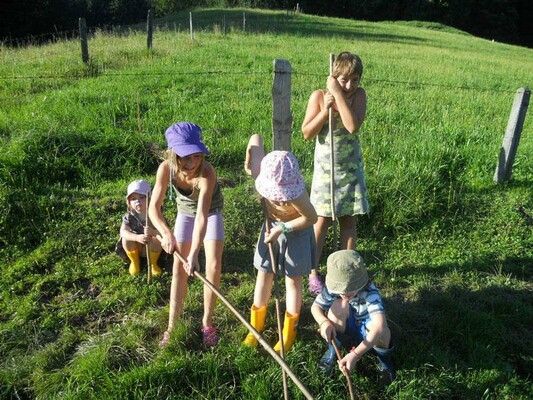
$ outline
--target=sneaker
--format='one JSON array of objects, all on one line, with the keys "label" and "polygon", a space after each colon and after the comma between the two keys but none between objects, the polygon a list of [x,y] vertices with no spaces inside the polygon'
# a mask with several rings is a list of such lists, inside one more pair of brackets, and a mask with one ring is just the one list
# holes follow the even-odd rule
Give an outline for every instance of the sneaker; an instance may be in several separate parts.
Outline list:
[{"label": "sneaker", "polygon": [[219,338],[217,334],[217,329],[214,327],[203,327],[201,330],[203,338],[203,343],[205,347],[212,347],[217,345],[219,341]]},{"label": "sneaker", "polygon": [[309,277],[308,285],[308,289],[311,294],[315,296],[319,295],[322,291],[323,287],[323,285],[321,277],[317,275],[318,276],[313,276]]},{"label": "sneaker", "polygon": [[167,331],[165,331],[162,339],[159,343],[159,347],[162,348],[166,347],[170,339],[170,333]]}]

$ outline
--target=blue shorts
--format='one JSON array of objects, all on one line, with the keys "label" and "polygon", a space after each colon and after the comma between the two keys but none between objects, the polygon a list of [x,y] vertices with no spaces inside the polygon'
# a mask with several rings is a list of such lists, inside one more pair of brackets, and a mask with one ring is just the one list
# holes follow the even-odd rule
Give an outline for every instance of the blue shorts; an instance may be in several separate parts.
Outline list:
[{"label": "blue shorts", "polygon": [[350,312],[346,326],[345,334],[349,337],[351,342],[349,346],[356,346],[365,339],[367,335],[367,331],[366,327],[368,320],[363,321],[360,325],[358,325],[355,316],[354,311],[352,307],[350,307]]},{"label": "blue shorts", "polygon": [[[195,221],[195,216],[187,215],[182,213],[178,213],[175,224],[174,235],[178,243],[192,243],[192,237]],[[219,240],[223,241],[225,237],[224,230],[223,217],[221,212],[215,212],[208,215],[206,231],[204,240]]]},{"label": "blue shorts", "polygon": [[[311,226],[302,230],[294,231],[279,236],[277,242],[273,243],[273,252],[277,262],[278,272],[279,275],[285,275],[290,277],[306,275],[310,273],[312,266],[316,264],[316,244],[313,227]],[[266,273],[272,273],[272,268],[270,254],[268,245],[264,243],[265,229],[264,223],[256,246],[256,250],[254,254],[254,267],[259,270]]]}]

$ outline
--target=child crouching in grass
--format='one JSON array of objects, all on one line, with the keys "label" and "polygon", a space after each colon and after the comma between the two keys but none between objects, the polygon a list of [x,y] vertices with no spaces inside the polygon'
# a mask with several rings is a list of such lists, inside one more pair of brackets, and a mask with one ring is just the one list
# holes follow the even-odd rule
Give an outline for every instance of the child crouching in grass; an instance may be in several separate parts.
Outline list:
[{"label": "child crouching in grass", "polygon": [[331,254],[327,260],[327,273],[323,290],[316,298],[311,308],[312,314],[319,326],[320,333],[329,345],[320,362],[320,369],[329,376],[333,371],[336,359],[336,353],[331,341],[335,340],[336,344],[345,344],[348,348],[352,345],[350,352],[338,362],[340,368],[346,367],[349,371],[353,371],[356,364],[366,352],[373,351],[377,354],[380,372],[385,383],[391,383],[395,378],[395,370],[391,356],[394,348],[390,330],[388,326],[381,296],[377,288],[369,279],[363,258],[354,250],[341,250]]},{"label": "child crouching in grass", "polygon": [[123,217],[120,232],[120,238],[115,250],[117,254],[124,258],[124,254],[130,261],[129,272],[132,276],[139,274],[141,266],[140,260],[141,256],[146,256],[146,247],[148,247],[151,271],[154,276],[161,275],[162,271],[157,264],[162,248],[160,243],[156,236],[158,232],[147,224],[147,219],[146,212],[151,190],[150,185],[146,180],[137,180],[132,182],[128,185],[126,198],[127,206],[127,212]]}]

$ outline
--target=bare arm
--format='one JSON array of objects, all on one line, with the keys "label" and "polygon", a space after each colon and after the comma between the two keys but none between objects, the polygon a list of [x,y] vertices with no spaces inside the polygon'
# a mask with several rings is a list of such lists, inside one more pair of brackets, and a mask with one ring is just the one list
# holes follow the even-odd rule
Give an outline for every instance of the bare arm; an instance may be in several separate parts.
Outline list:
[{"label": "bare arm", "polygon": [[203,175],[199,179],[198,185],[200,190],[192,238],[192,243],[188,258],[188,262],[191,267],[189,274],[192,275],[194,270],[199,270],[199,266],[198,257],[202,243],[204,239],[207,228],[207,221],[209,212],[211,205],[212,197],[216,183],[216,174],[214,168],[207,162]]},{"label": "bare arm", "polygon": [[311,95],[308,101],[306,112],[301,129],[305,139],[310,140],[318,135],[327,121],[329,116],[329,109],[333,102],[333,96],[326,94],[321,90],[316,90]]},{"label": "bare arm", "polygon": [[364,121],[366,113],[366,93],[364,89],[359,87],[353,95],[355,98],[352,106],[349,105],[344,95],[344,93],[340,85],[336,79],[330,76],[328,79],[327,84],[329,92],[333,94],[336,109],[337,109],[343,122],[344,127],[351,133],[357,132],[360,128]]},{"label": "bare arm", "polygon": [[336,337],[336,333],[332,323],[327,317],[324,311],[319,305],[313,304],[311,308],[311,312],[315,320],[319,325],[319,331],[322,337],[329,343],[332,339]]},{"label": "bare arm", "polygon": [[255,180],[259,174],[261,161],[265,155],[263,140],[261,136],[257,134],[253,134],[250,138],[247,146],[244,166],[245,172],[249,175]]},{"label": "bare arm", "polygon": [[161,245],[164,251],[172,255],[176,247],[176,243],[174,235],[172,231],[167,224],[162,212],[162,206],[165,196],[165,192],[170,179],[170,169],[167,161],[163,161],[160,165],[157,172],[156,179],[149,208],[149,214],[150,220],[156,230],[161,233]]},{"label": "bare arm", "polygon": [[342,359],[338,362],[341,370],[345,365],[350,372],[353,369],[358,360],[367,352],[377,345],[381,338],[387,326],[386,318],[384,313],[376,313],[371,315],[371,323],[367,325],[368,332],[366,338],[356,347],[351,351]]},{"label": "bare arm", "polygon": [[[313,225],[317,221],[318,217],[315,208],[311,203],[307,192],[305,191],[296,199],[290,202],[293,207],[300,215],[300,216],[289,221],[282,221],[288,225],[289,223],[293,230],[301,230]],[[265,243],[274,242],[283,231],[282,225],[277,225],[271,230],[270,235],[265,235]]]}]

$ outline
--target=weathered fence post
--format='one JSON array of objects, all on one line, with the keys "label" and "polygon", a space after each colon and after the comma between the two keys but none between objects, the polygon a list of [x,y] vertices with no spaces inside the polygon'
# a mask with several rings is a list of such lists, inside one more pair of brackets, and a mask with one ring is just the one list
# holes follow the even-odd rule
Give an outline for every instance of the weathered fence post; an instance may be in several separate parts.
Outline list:
[{"label": "weathered fence post", "polygon": [[147,48],[150,49],[152,48],[153,28],[152,14],[150,9],[149,8],[147,15]]},{"label": "weathered fence post", "polygon": [[88,63],[89,59],[88,46],[87,33],[86,22],[84,18],[79,18],[79,25],[80,39],[82,55],[82,60],[84,63]]},{"label": "weathered fence post", "polygon": [[193,27],[192,12],[189,13],[190,19],[190,31],[191,41],[194,41],[194,34]]},{"label": "weathered fence post", "polygon": [[243,32],[246,32],[246,19],[245,12],[243,12]]},{"label": "weathered fence post", "polygon": [[494,183],[498,183],[510,180],[514,161],[522,130],[529,103],[530,91],[528,88],[519,88],[516,93],[507,126],[494,176]]},{"label": "weathered fence post", "polygon": [[292,67],[288,60],[274,59],[274,81],[272,90],[273,102],[273,150],[285,150],[290,151],[291,147],[291,136],[293,117],[291,111],[291,87]]}]

